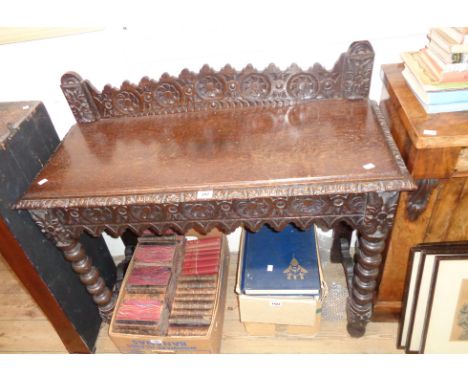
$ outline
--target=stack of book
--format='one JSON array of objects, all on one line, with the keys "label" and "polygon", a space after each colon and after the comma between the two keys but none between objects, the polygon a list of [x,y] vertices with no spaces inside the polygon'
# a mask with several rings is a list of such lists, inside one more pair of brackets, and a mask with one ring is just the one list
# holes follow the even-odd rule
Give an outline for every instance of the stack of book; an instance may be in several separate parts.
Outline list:
[{"label": "stack of book", "polygon": [[181,273],[178,279],[176,292],[169,318],[169,324],[168,335],[173,336],[181,336],[206,335],[212,320],[216,297],[220,265],[221,243],[221,237],[211,237],[187,242],[185,254]]},{"label": "stack of book", "polygon": [[180,270],[183,244],[183,238],[175,236],[171,238],[164,238],[142,237],[136,247],[133,257],[133,266],[129,269],[126,283],[123,292],[123,297],[115,315],[115,331],[120,332],[143,334],[160,334],[164,329],[167,318],[171,300],[170,285],[175,283],[177,274]]},{"label": "stack of book", "polygon": [[248,332],[254,334],[252,323],[298,326],[314,328],[314,332],[318,328],[319,316],[324,285],[322,278],[314,227],[304,230],[297,229],[293,225],[289,225],[282,232],[277,232],[265,226],[255,233],[245,231],[242,237],[238,278],[236,290],[239,297],[239,301],[241,320],[244,324]]},{"label": "stack of book", "polygon": [[140,237],[123,282],[110,327],[110,337],[123,353],[156,352],[218,352],[220,343],[222,326],[221,320],[224,307],[224,287],[227,281],[226,273],[228,261],[226,239],[221,235],[190,239],[179,236],[165,237]]},{"label": "stack of book", "polygon": [[451,112],[468,110],[468,27],[448,27],[444,28],[432,28],[428,35],[428,44],[423,49],[413,52],[405,52],[401,54],[405,67],[402,74],[411,89],[416,96],[427,113]]}]

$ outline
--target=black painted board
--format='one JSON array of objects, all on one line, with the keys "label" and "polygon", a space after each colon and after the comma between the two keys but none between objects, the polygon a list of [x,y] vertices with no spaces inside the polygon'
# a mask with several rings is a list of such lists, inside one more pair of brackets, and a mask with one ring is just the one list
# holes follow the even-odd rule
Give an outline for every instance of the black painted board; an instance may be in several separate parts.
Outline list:
[{"label": "black painted board", "polygon": [[[3,151],[0,147],[0,214],[19,243],[26,255],[48,287],[56,300],[91,351],[94,349],[101,322],[97,307],[73,270],[70,263],[64,259],[63,254],[52,242],[46,239],[32,219],[27,211],[12,210],[11,206],[20,198],[59,144],[58,137],[43,104],[39,105],[31,111],[31,116],[23,121],[16,132],[8,141]],[[98,268],[108,287],[112,288],[115,282],[116,270],[113,260],[102,237],[94,238],[84,234],[80,240],[87,253]]]}]

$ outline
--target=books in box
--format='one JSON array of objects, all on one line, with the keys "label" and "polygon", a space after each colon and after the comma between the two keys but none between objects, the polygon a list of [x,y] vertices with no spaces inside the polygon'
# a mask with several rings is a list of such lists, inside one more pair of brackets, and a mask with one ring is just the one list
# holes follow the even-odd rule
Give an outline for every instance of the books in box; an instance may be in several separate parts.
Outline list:
[{"label": "books in box", "polygon": [[219,235],[187,242],[182,239],[170,250],[171,244],[166,238],[155,244],[154,239],[145,238],[140,240],[126,274],[111,323],[109,333],[112,340],[123,353],[163,353],[218,352],[220,344],[228,257],[227,246],[224,236]]},{"label": "books in box", "polygon": [[289,224],[283,231],[277,232],[265,226],[255,233],[246,231],[245,236],[241,275],[241,292],[250,295],[318,295],[320,291],[320,279],[315,238],[313,228],[302,231]]},{"label": "books in box", "polygon": [[[317,260],[319,283],[320,287],[318,293],[307,295],[308,294],[300,295],[292,294],[292,290],[285,294],[263,294],[259,295],[245,294],[242,290],[241,285],[242,283],[243,263],[246,247],[245,242],[248,232],[243,231],[241,237],[239,260],[236,287],[236,292],[238,296],[241,321],[245,324],[249,333],[252,331],[246,326],[253,323],[257,323],[283,325],[287,325],[291,328],[315,327],[314,332],[318,331],[321,313],[322,300],[326,294],[326,285],[323,278],[321,269],[315,229],[312,228],[304,232],[308,235],[312,235],[313,241],[310,242],[313,248],[308,250],[313,256],[317,256]],[[287,278],[287,272],[282,275]]]}]

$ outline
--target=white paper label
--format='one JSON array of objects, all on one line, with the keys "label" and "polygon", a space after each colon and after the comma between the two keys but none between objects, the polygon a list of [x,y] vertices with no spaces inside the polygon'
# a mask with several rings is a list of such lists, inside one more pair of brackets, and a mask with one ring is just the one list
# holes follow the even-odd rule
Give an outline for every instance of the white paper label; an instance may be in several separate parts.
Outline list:
[{"label": "white paper label", "polygon": [[213,197],[213,190],[204,190],[202,191],[198,191],[197,194],[197,199],[209,199]]},{"label": "white paper label", "polygon": [[268,272],[272,272],[274,268],[274,266],[270,264],[268,265],[267,266],[267,270]]},{"label": "white paper label", "polygon": [[437,135],[437,131],[433,130],[423,130],[423,133],[424,135],[435,136]]},{"label": "white paper label", "polygon": [[41,186],[49,181],[48,180],[48,179],[45,178],[39,181],[38,182],[37,184]]},{"label": "white paper label", "polygon": [[369,163],[365,164],[362,167],[367,170],[368,170],[372,169],[376,167],[373,163]]},{"label": "white paper label", "polygon": [[29,105],[25,105],[21,108],[24,110],[27,110],[31,107]]},{"label": "white paper label", "polygon": [[274,300],[270,301],[270,306],[273,307],[280,307],[282,306],[282,302],[277,300]]}]

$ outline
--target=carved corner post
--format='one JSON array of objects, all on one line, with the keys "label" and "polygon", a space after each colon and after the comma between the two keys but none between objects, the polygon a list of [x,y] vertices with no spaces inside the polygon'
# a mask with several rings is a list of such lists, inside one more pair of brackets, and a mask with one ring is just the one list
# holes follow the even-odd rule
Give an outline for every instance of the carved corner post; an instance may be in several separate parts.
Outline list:
[{"label": "carved corner post", "polygon": [[371,44],[367,41],[358,41],[351,44],[345,56],[343,68],[343,74],[342,82],[343,96],[347,99],[360,99],[367,98],[369,94],[374,58],[374,52]]},{"label": "carved corner post", "polygon": [[349,334],[354,337],[359,337],[364,335],[366,326],[372,315],[373,305],[373,301],[377,288],[381,266],[382,258],[382,253],[385,249],[386,241],[392,227],[398,201],[399,192],[383,192],[381,193],[369,193],[363,221],[358,228],[359,244],[359,249],[355,256],[355,261],[354,272],[347,305],[348,327]]},{"label": "carved corner post", "polygon": [[107,322],[110,320],[115,303],[112,293],[106,285],[97,268],[92,265],[92,261],[86,254],[79,241],[79,234],[75,235],[72,231],[63,225],[57,215],[53,210],[30,210],[30,214],[43,233],[54,242],[57,247],[63,251],[65,257],[72,265],[73,270],[79,275],[81,283],[86,287],[87,291],[91,294],[94,301],[97,305],[102,319]]},{"label": "carved corner post", "polygon": [[98,121],[99,116],[86,83],[79,75],[73,72],[67,72],[62,76],[61,83],[61,87],[67,101],[75,118],[78,123],[88,123]]}]

